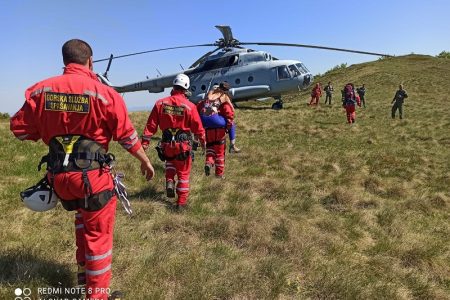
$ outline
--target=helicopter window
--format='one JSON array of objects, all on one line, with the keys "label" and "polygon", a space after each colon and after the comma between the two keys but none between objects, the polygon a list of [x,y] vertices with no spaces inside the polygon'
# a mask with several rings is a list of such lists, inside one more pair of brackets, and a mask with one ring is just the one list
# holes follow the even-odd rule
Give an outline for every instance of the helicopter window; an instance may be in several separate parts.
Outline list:
[{"label": "helicopter window", "polygon": [[205,61],[204,65],[199,69],[199,72],[207,71],[222,68],[229,67],[238,63],[239,59],[237,55],[232,55],[234,56],[229,56],[216,59],[210,60]]},{"label": "helicopter window", "polygon": [[248,82],[253,82],[254,78],[253,76],[249,76],[248,78]]},{"label": "helicopter window", "polygon": [[300,63],[297,63],[296,65],[299,70],[303,73],[309,73],[309,71],[304,64]]},{"label": "helicopter window", "polygon": [[229,64],[230,66],[235,65],[238,63],[239,59],[237,55],[235,55],[231,57],[229,61]]},{"label": "helicopter window", "polygon": [[256,54],[247,54],[245,57],[245,62],[248,63],[252,62],[265,61],[265,60],[264,56],[258,53],[254,53]]},{"label": "helicopter window", "polygon": [[289,72],[287,66],[279,66],[277,69],[278,75],[278,79],[280,80],[289,79],[291,77]]},{"label": "helicopter window", "polygon": [[236,84],[240,84],[240,79],[238,77],[235,81]]},{"label": "helicopter window", "polygon": [[295,77],[296,77],[300,75],[300,72],[294,64],[292,65],[290,65],[289,68],[290,71],[294,78]]},{"label": "helicopter window", "polygon": [[201,88],[202,91],[206,90],[206,85],[202,85]]}]

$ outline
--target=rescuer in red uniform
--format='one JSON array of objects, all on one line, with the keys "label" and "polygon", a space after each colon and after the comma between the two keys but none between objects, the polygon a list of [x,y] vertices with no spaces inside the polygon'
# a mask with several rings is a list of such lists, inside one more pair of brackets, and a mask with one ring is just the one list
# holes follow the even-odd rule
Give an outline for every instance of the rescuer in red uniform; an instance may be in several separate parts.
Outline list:
[{"label": "rescuer in red uniform", "polygon": [[77,211],[75,217],[76,257],[79,268],[79,284],[86,283],[86,298],[91,299],[116,299],[117,292],[108,297],[111,272],[114,221],[117,200],[109,164],[113,157],[106,153],[111,139],[119,142],[126,150],[140,161],[142,174],[149,180],[154,176],[154,170],[139,141],[138,135],[130,121],[124,101],[116,91],[100,82],[92,71],[93,67],[92,49],[85,41],[74,39],[66,42],[62,48],[63,59],[65,67],[63,75],[44,80],[27,89],[25,95],[26,101],[22,108],[11,118],[10,129],[19,140],[41,140],[49,146],[49,153],[40,161],[47,163],[47,177],[65,209]]},{"label": "rescuer in red uniform", "polygon": [[[195,134],[195,139],[199,141],[203,150],[205,142],[204,138],[205,132],[203,127],[195,105],[187,99],[185,93],[189,89],[190,83],[189,77],[184,74],[178,74],[173,82],[173,89],[170,96],[157,101],[154,106],[147,121],[142,138],[142,143],[145,150],[149,147],[151,137],[157,132],[158,125],[162,132],[162,137],[161,141],[156,148],[160,159],[165,162],[166,192],[168,198],[175,198],[175,186],[178,197],[176,207],[178,211],[186,210],[189,191],[189,179],[192,162],[191,152],[193,143],[192,134]],[[175,174],[177,177],[177,184],[175,185]]]},{"label": "rescuer in red uniform", "polygon": [[360,96],[355,93],[354,85],[352,83],[348,83],[344,88],[342,91],[342,95],[343,107],[345,108],[347,117],[347,121],[350,125],[356,122],[356,113],[355,109],[357,104],[360,108],[361,106]]},{"label": "rescuer in red uniform", "polygon": [[318,105],[319,103],[320,97],[322,96],[322,92],[320,83],[317,83],[312,90],[311,95],[311,99],[309,105]]},{"label": "rescuer in red uniform", "polygon": [[[225,159],[226,139],[226,133],[230,131],[233,125],[234,114],[234,110],[230,101],[222,100],[229,98],[228,93],[230,86],[227,82],[222,82],[212,93],[208,93],[208,98],[198,103],[197,108],[206,131],[206,151],[205,172],[206,176],[210,176],[210,171],[213,166],[215,167],[215,175],[219,178],[224,178]],[[226,120],[223,125],[215,121],[219,116]]]}]

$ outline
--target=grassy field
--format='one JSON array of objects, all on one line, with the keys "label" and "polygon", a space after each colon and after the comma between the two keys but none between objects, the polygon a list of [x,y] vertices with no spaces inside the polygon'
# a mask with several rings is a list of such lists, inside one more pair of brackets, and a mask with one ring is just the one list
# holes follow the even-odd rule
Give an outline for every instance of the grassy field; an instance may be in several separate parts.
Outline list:
[{"label": "grassy field", "polygon": [[[269,103],[245,103],[237,112],[239,154],[227,155],[226,180],[219,180],[202,175],[203,157],[197,154],[191,177],[190,210],[182,214],[173,214],[165,197],[162,163],[156,158],[156,151],[148,152],[158,175],[148,184],[139,174],[139,164],[115,143],[111,150],[118,158],[118,169],[125,172],[135,214],[130,218],[119,207],[116,221],[112,288],[124,291],[128,299],[450,299],[450,60],[414,55],[355,65],[330,72],[316,79],[324,84],[331,79],[337,91],[333,106],[308,107],[309,91],[286,96],[285,110],[271,111]],[[0,216],[0,299],[13,299],[15,288],[30,287],[35,295],[38,287],[75,286],[73,214],[60,208],[44,213],[32,213],[20,203],[18,192],[36,182],[43,176],[35,170],[40,158],[47,150],[41,143],[23,143],[11,137],[8,119],[0,121],[0,169],[0,198],[2,205]],[[348,81],[367,86],[367,109],[357,109],[356,125],[348,125],[339,98],[339,89]],[[390,103],[400,81],[410,95],[404,104],[404,120],[390,119]],[[131,113],[136,128],[141,132],[147,117],[147,113]]]}]

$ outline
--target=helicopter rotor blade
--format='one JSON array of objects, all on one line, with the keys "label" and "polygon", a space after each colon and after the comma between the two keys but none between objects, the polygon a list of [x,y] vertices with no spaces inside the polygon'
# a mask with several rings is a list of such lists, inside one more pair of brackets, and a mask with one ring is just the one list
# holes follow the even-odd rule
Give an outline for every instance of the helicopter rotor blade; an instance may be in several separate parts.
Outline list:
[{"label": "helicopter rotor blade", "polygon": [[[198,45],[194,45],[182,46],[163,48],[157,49],[139,52],[128,54],[116,56],[113,57],[113,59],[116,59],[126,57],[143,54],[148,53],[163,51],[177,49],[185,48],[202,47],[212,47],[216,45],[214,44],[200,44]],[[106,58],[102,59],[92,61],[94,62],[94,63],[103,61],[107,61],[111,59],[109,58]]]},{"label": "helicopter rotor blade", "polygon": [[108,79],[108,76],[107,75],[110,69],[112,61],[114,57],[113,58],[113,54],[111,54],[108,60],[109,60],[108,63],[107,68],[104,74],[103,75],[104,77]]},{"label": "helicopter rotor blade", "polygon": [[274,46],[283,46],[296,47],[311,48],[329,50],[354,53],[372,55],[378,56],[391,57],[391,55],[386,54],[378,53],[363,51],[347,49],[339,48],[327,47],[323,46],[311,45],[299,44],[285,43],[281,43],[259,42],[243,42],[239,44],[242,45],[253,45]]},{"label": "helicopter rotor blade", "polygon": [[230,26],[224,25],[216,25],[215,27],[221,32],[224,38],[224,41],[226,45],[232,40],[234,39],[233,36]]},{"label": "helicopter rotor blade", "polygon": [[191,68],[192,68],[196,66],[202,62],[210,55],[221,49],[220,47],[219,47],[215,49],[206,53],[198,59],[190,66],[188,67]]}]

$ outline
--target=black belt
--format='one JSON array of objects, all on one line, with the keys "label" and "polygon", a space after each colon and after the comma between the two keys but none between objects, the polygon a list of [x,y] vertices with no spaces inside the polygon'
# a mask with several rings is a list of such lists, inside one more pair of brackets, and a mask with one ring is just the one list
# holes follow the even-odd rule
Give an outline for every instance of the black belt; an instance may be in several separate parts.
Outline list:
[{"label": "black belt", "polygon": [[90,195],[87,199],[82,198],[71,200],[62,200],[60,201],[65,210],[71,211],[81,209],[88,211],[97,211],[104,207],[108,203],[115,193],[114,189],[112,190],[105,190],[96,194]]}]

